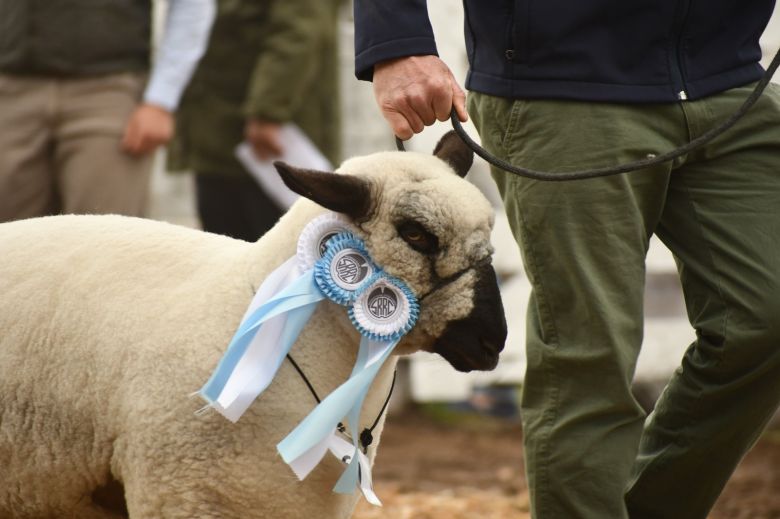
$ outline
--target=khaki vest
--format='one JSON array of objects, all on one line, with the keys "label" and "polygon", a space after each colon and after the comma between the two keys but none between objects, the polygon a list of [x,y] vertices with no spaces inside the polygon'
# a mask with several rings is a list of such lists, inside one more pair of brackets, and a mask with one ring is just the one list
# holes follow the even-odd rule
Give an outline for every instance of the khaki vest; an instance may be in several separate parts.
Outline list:
[{"label": "khaki vest", "polygon": [[118,72],[149,69],[149,62],[152,6],[149,0],[0,0],[0,72],[18,74],[60,76],[92,76]]}]

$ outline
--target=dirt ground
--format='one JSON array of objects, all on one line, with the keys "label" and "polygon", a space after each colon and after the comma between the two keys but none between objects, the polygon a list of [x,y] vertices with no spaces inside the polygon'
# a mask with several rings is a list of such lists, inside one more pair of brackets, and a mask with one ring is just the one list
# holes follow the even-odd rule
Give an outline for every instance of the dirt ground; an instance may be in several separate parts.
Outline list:
[{"label": "dirt ground", "polygon": [[[457,424],[434,418],[417,410],[391,416],[385,429],[373,472],[376,491],[384,506],[374,507],[361,500],[353,519],[526,519],[530,517],[526,483],[522,468],[521,430],[519,425],[491,419],[459,420]],[[740,465],[725,489],[709,519],[780,519],[780,429],[766,433]]]}]

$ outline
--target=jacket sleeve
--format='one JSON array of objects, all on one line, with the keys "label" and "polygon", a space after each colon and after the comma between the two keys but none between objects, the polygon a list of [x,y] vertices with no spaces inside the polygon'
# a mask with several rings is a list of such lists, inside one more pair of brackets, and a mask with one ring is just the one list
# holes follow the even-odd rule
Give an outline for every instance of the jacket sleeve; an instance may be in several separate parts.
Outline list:
[{"label": "jacket sleeve", "polygon": [[377,63],[385,60],[414,55],[438,55],[431,25],[428,17],[426,0],[354,0],[355,40],[355,73],[358,79],[371,81],[373,74],[373,67]]},{"label": "jacket sleeve", "polygon": [[154,60],[154,65],[144,95],[145,102],[155,104],[171,111],[175,111],[181,96],[207,46],[210,30],[216,14],[216,5],[214,0],[169,0],[165,30]]},{"label": "jacket sleeve", "polygon": [[332,2],[321,0],[274,0],[271,5],[266,23],[258,24],[258,30],[264,32],[263,44],[255,64],[248,88],[244,106],[244,114],[248,117],[255,117],[285,123],[291,119],[309,90],[315,87],[317,64],[320,55],[319,46],[328,33],[336,30],[328,25],[336,22],[330,15]]}]

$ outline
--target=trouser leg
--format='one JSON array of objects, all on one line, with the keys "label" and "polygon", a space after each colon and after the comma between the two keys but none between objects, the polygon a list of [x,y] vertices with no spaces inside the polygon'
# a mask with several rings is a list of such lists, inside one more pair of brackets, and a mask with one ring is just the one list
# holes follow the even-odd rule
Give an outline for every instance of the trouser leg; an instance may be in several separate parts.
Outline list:
[{"label": "trouser leg", "polygon": [[[644,263],[648,243],[662,211],[670,165],[629,175],[567,183],[538,182],[493,171],[533,288],[527,318],[527,366],[521,402],[524,431],[526,468],[531,495],[532,516],[538,519],[591,518],[626,519],[624,492],[635,457],[645,415],[631,394],[630,386],[642,338]],[[554,171],[580,169],[620,162],[673,147],[685,138],[682,112],[675,106],[656,108],[543,101],[512,101],[472,94],[469,107],[486,149],[514,163]]]},{"label": "trouser leg", "polygon": [[196,178],[196,188],[197,206],[203,229],[208,232],[216,233],[251,242],[255,241],[273,227],[284,212],[275,203],[260,187],[255,180],[249,177],[238,177],[215,174],[197,173]]},{"label": "trouser leg", "polygon": [[52,81],[0,75],[0,222],[52,214],[58,210],[53,171],[50,120],[54,86]]},{"label": "trouser leg", "polygon": [[[780,196],[780,98],[773,85],[749,114],[724,137],[689,157],[685,164],[672,174],[667,204],[657,233],[677,256],[688,312],[697,336],[647,422],[627,499],[632,519],[704,519],[734,469],[777,408],[780,397]],[[685,104],[694,137],[737,109],[751,88],[741,88],[706,100]]]},{"label": "trouser leg", "polygon": [[109,213],[133,216],[145,216],[154,153],[134,157],[122,151],[120,144],[127,121],[139,102],[144,88],[144,78],[140,75],[127,73],[104,77],[61,81],[58,98],[61,123],[57,127],[55,157],[58,172],[57,179],[62,200],[62,213]]}]

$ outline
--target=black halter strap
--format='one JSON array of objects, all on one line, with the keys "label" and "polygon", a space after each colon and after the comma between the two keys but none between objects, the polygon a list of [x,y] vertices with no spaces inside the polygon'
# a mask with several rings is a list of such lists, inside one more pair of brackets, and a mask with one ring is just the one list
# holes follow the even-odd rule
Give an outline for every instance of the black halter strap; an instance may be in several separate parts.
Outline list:
[{"label": "black halter strap", "polygon": [[[393,376],[391,387],[382,407],[370,428],[364,428],[360,435],[359,439],[365,453],[368,447],[373,443],[373,431],[377,426],[388,405],[393,392],[397,374],[397,370],[395,370]],[[322,402],[313,386],[310,382],[301,368],[294,360],[288,352],[287,358],[303,380],[318,404]],[[340,421],[337,426],[339,432],[346,434],[346,428]]]}]

